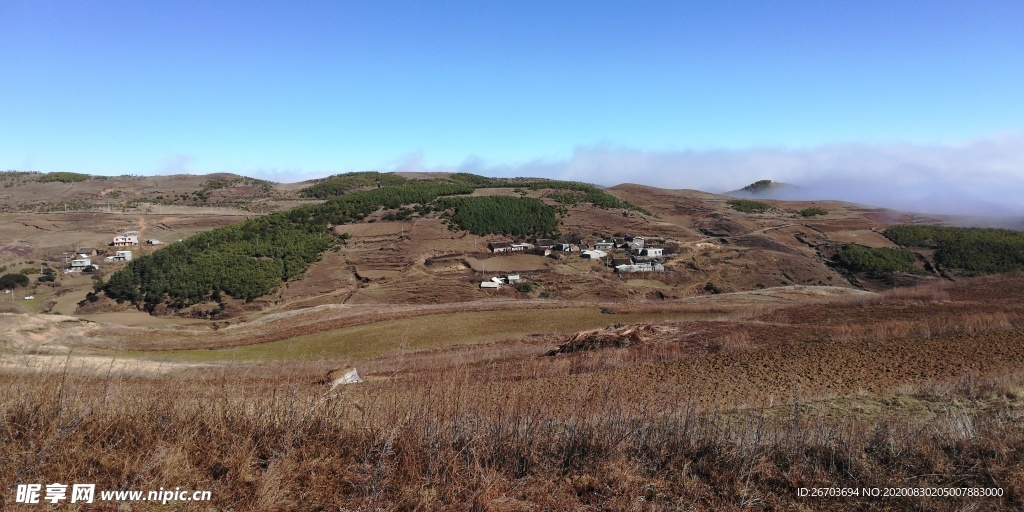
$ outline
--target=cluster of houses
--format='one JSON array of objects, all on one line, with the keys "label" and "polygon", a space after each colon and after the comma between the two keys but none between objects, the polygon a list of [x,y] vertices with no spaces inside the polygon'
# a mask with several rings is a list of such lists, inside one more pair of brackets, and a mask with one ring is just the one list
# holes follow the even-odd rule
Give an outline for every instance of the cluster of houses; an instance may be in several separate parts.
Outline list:
[{"label": "cluster of houses", "polygon": [[613,251],[628,251],[630,258],[612,258],[611,264],[617,272],[662,272],[666,268],[657,260],[664,256],[664,248],[648,246],[644,237],[627,235],[620,237],[602,239],[594,243],[592,247],[549,239],[537,239],[532,243],[490,242],[487,248],[494,253],[513,253],[517,252],[541,254],[545,256],[560,257],[567,253],[578,253],[583,259],[606,260]]},{"label": "cluster of houses", "polygon": [[[92,258],[105,255],[104,250],[89,247],[80,248],[76,251],[66,251],[61,255],[67,263],[65,273],[82,272],[92,271],[99,268],[99,264],[93,263]],[[120,247],[139,246],[138,231],[129,231],[114,237],[110,246]],[[116,250],[113,255],[106,255],[104,259],[109,262],[125,262],[133,260],[133,254],[131,250]],[[161,242],[154,240],[146,240],[150,245],[157,245]]]}]

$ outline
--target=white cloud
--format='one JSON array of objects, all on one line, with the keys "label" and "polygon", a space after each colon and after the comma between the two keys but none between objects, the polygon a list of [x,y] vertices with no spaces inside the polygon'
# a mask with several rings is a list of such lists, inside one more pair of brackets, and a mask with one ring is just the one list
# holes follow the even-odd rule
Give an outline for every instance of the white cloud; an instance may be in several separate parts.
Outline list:
[{"label": "white cloud", "polygon": [[746,150],[670,151],[647,151],[605,144],[577,147],[569,159],[559,162],[532,162],[516,166],[486,166],[477,160],[465,170],[483,174],[544,176],[595,183],[608,186],[628,182],[670,188],[723,192],[736,189],[763,178],[799,186],[788,195],[793,199],[835,199],[920,212],[977,215],[1024,215],[1024,134],[1008,134],[951,145],[879,144],[839,144],[806,149],[759,148]]},{"label": "white cloud", "polygon": [[[474,155],[457,165],[425,165],[424,150],[413,151],[396,159],[384,170],[414,172],[469,172],[489,176],[528,176],[582,181],[608,186],[624,183],[636,183],[671,189],[693,189],[719,193],[740,188],[757,180],[766,179],[797,185],[785,198],[809,200],[833,199],[916,212],[968,215],[1024,215],[1024,134],[1010,133],[956,144],[936,145],[898,143],[888,144],[838,144],[802,149],[772,148],[697,150],[642,150],[606,143],[576,147],[569,158],[562,160],[536,160],[513,164],[492,164]],[[326,175],[295,170],[260,169],[256,174],[275,181],[293,182]],[[184,160],[184,168],[192,161]]]}]

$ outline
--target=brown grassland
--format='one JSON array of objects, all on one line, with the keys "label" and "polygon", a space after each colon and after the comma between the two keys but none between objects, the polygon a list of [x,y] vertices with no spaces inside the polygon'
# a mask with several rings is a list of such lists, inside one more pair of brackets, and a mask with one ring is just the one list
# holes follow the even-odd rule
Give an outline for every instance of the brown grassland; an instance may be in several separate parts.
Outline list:
[{"label": "brown grassland", "polygon": [[[551,356],[545,354],[567,336],[542,336],[389,353],[357,361],[366,383],[331,388],[322,383],[337,362],[289,362],[204,365],[164,372],[77,370],[72,356],[50,368],[0,376],[0,477],[6,482],[90,482],[105,490],[175,487],[212,491],[211,503],[175,503],[178,510],[824,510],[1017,510],[1024,505],[1024,305],[1019,303],[1022,278],[980,279],[893,292],[737,308],[705,307],[720,314],[660,320],[630,344]],[[799,498],[800,487],[981,487],[1002,489],[1002,497]],[[672,305],[623,304],[621,313],[666,312]],[[147,503],[122,503],[118,510],[164,509]],[[4,509],[17,510],[10,492],[2,497]],[[442,330],[444,314],[434,317]]]}]

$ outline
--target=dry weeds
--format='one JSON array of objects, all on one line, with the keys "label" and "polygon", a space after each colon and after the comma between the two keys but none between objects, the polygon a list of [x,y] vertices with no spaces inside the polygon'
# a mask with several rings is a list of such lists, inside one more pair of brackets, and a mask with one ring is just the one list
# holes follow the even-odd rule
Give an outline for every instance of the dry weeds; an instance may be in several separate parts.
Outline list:
[{"label": "dry weeds", "polygon": [[[1020,376],[986,380],[944,390],[945,412],[926,419],[837,419],[814,413],[815,405],[796,396],[775,407],[733,412],[702,409],[687,401],[622,400],[614,382],[576,386],[571,407],[552,410],[548,404],[513,391],[501,402],[480,397],[459,372],[404,383],[344,387],[334,394],[309,384],[324,368],[315,364],[283,368],[225,369],[154,378],[128,377],[87,378],[59,373],[5,377],[0,385],[2,456],[0,478],[8,482],[93,482],[101,489],[144,489],[179,486],[213,491],[213,507],[235,510],[496,510],[549,509],[655,510],[674,509],[721,510],[789,508],[794,505],[831,510],[959,510],[965,507],[1011,510],[1022,506],[1022,436],[1019,408],[970,406],[987,397],[1003,398],[1022,389]],[[856,486],[1002,487],[1002,498],[796,499],[797,487]],[[12,509],[11,495],[2,496],[3,507]],[[192,504],[179,504],[182,510],[203,510]],[[133,511],[155,508],[133,503]]]}]

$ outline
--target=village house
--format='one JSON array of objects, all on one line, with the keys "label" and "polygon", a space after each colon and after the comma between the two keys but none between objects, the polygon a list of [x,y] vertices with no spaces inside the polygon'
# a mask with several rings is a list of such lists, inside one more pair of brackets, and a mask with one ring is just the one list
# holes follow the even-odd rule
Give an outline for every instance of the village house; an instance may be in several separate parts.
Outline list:
[{"label": "village house", "polygon": [[78,258],[70,261],[70,270],[74,272],[78,272],[82,271],[88,267],[92,267],[93,265],[90,258]]},{"label": "village house", "polygon": [[613,258],[611,261],[611,267],[617,267],[621,265],[630,265],[634,262],[633,258]]},{"label": "village house", "polygon": [[132,234],[126,233],[119,236],[114,237],[113,240],[112,245],[116,247],[119,246],[133,246],[138,245],[138,238],[137,234]]},{"label": "village house", "polygon": [[575,244],[563,243],[559,243],[553,246],[552,250],[556,251],[565,252],[580,252],[580,247]]},{"label": "village house", "polygon": [[133,258],[133,253],[129,250],[120,250],[115,252],[115,255],[105,258],[109,261],[131,261]]},{"label": "village house", "polygon": [[94,248],[79,248],[76,253],[82,258],[88,258],[94,256],[96,256],[100,253]]},{"label": "village house", "polygon": [[654,262],[640,262],[632,264],[615,266],[617,272],[621,273],[644,272],[660,272],[665,270],[665,268],[662,264]]},{"label": "village house", "polygon": [[500,288],[501,284],[497,282],[491,281],[484,281],[480,283],[480,288],[496,289]]},{"label": "village house", "polygon": [[651,257],[662,257],[664,249],[655,247],[648,247],[644,248],[636,249],[639,255]]},{"label": "village house", "polygon": [[606,251],[615,248],[615,243],[612,241],[602,239],[594,244],[594,249]]},{"label": "village house", "polygon": [[499,253],[512,252],[512,244],[505,242],[492,242],[488,244],[488,249],[493,253]]},{"label": "village house", "polygon": [[595,250],[588,250],[582,251],[581,256],[586,259],[590,259],[594,260],[606,258],[607,253],[601,250]]},{"label": "village house", "polygon": [[511,248],[512,252],[524,252],[528,250],[533,248],[534,246],[533,244],[525,243],[512,243]]},{"label": "village house", "polygon": [[558,242],[552,239],[536,239],[534,244],[536,248],[541,249],[549,249],[554,247]]}]

